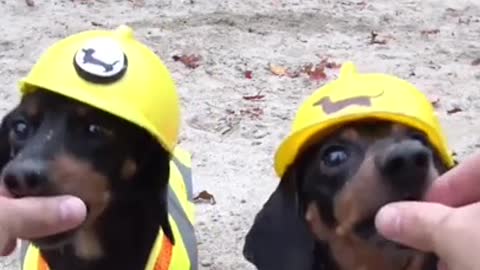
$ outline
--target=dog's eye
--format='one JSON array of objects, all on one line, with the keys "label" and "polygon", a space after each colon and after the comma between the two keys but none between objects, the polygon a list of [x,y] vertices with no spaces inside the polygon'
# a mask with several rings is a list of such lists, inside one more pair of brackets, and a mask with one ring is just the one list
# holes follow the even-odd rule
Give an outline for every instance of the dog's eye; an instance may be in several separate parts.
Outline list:
[{"label": "dog's eye", "polygon": [[22,120],[16,120],[11,124],[11,128],[17,140],[23,140],[27,139],[30,134],[30,127],[26,121]]},{"label": "dog's eye", "polygon": [[88,124],[88,133],[93,135],[96,136],[104,136],[109,137],[113,135],[113,132],[109,129],[99,125],[94,124],[90,124],[89,126]]},{"label": "dog's eye", "polygon": [[323,155],[322,160],[325,165],[329,167],[333,167],[338,166],[345,162],[348,159],[349,155],[348,151],[342,146],[337,145],[335,146],[331,146],[326,149]]}]

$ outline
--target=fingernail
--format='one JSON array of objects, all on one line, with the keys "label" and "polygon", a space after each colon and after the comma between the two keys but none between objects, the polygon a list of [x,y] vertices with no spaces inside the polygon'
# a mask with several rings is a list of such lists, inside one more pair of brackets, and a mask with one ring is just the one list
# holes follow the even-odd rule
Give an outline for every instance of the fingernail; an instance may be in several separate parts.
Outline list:
[{"label": "fingernail", "polygon": [[377,214],[375,222],[378,230],[387,237],[392,238],[399,234],[400,228],[400,218],[399,211],[396,207],[387,205],[380,209],[380,210]]},{"label": "fingernail", "polygon": [[86,207],[84,203],[79,198],[73,197],[69,197],[62,200],[59,206],[60,208],[60,217],[62,221],[67,222],[80,222],[85,218],[86,214]]}]

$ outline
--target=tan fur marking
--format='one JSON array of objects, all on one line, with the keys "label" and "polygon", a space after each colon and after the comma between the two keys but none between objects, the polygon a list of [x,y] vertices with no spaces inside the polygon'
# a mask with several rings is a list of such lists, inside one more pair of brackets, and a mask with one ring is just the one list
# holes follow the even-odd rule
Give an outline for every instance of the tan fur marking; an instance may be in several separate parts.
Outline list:
[{"label": "tan fur marking", "polygon": [[27,98],[29,99],[25,99],[24,103],[22,105],[23,108],[28,115],[30,117],[34,118],[39,114],[40,110],[40,105],[37,99],[35,98]]},{"label": "tan fur marking", "polygon": [[394,123],[394,124],[391,125],[391,134],[394,136],[404,136],[408,131],[410,129],[403,125]]},{"label": "tan fur marking", "polygon": [[321,219],[317,205],[314,201],[307,206],[305,217],[307,223],[310,227],[310,229],[317,238],[317,239],[322,240],[329,240],[329,238],[332,234],[330,229],[325,225]]},{"label": "tan fur marking", "polygon": [[352,142],[356,142],[360,140],[360,134],[353,128],[346,128],[340,132],[340,137],[348,141]]},{"label": "tan fur marking", "polygon": [[360,221],[367,217],[372,215],[377,211],[379,207],[387,202],[389,197],[389,193],[379,174],[377,169],[376,169],[372,153],[367,153],[364,161],[357,172],[352,181],[347,182],[343,189],[339,192],[335,198],[335,204],[334,212],[337,220],[339,220],[339,224],[336,232],[340,235],[350,233],[355,225]]},{"label": "tan fur marking", "polygon": [[88,259],[93,260],[91,259],[96,259],[103,256],[103,250],[100,242],[97,237],[96,233],[93,229],[89,228],[85,228],[78,231],[74,237],[73,244],[75,255],[81,258]]},{"label": "tan fur marking", "polygon": [[122,167],[121,171],[121,175],[124,180],[126,180],[130,178],[136,173],[137,169],[137,165],[135,161],[131,159],[126,159],[123,164]]},{"label": "tan fur marking", "polygon": [[50,170],[51,174],[51,178],[56,188],[60,194],[70,194],[78,197],[84,201],[89,207],[89,212],[86,220],[75,237],[74,247],[76,254],[86,259],[96,258],[103,254],[101,247],[94,228],[97,220],[101,215],[110,202],[111,196],[108,179],[103,175],[94,170],[92,166],[87,162],[79,160],[68,154],[61,154],[52,161]]},{"label": "tan fur marking", "polygon": [[83,117],[87,116],[88,112],[89,111],[87,107],[78,105],[75,107],[75,111],[77,114],[77,116],[82,117]]}]

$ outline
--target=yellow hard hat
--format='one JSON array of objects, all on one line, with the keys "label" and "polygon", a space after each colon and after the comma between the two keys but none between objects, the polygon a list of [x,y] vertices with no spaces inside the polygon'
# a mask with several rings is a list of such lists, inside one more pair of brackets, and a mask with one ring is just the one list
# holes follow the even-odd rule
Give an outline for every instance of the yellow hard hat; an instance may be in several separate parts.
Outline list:
[{"label": "yellow hard hat", "polygon": [[281,177],[299,153],[313,137],[317,139],[327,135],[333,130],[349,122],[366,119],[376,119],[397,122],[424,132],[431,143],[439,153],[446,166],[450,167],[454,165],[452,154],[449,150],[439,120],[431,103],[425,95],[408,82],[387,74],[358,74],[353,62],[346,62],[341,68],[339,78],[318,89],[303,102],[296,114],[293,124],[291,133],[280,145],[276,152],[274,164],[277,175]]},{"label": "yellow hard hat", "polygon": [[167,68],[158,56],[144,44],[135,39],[133,30],[127,26],[123,25],[114,30],[92,30],[80,32],[67,37],[55,43],[42,54],[27,76],[18,83],[22,94],[42,88],[72,98],[122,118],[143,128],[155,136],[168,151],[172,152],[176,145],[178,140],[180,121],[180,106],[175,84]]}]

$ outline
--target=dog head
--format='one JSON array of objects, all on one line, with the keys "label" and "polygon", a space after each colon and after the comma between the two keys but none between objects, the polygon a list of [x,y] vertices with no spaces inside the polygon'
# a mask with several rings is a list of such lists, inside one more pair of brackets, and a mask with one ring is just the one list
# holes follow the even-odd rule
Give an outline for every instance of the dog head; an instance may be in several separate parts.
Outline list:
[{"label": "dog head", "polygon": [[87,217],[84,223],[78,228],[51,236],[30,240],[42,249],[55,249],[71,243],[80,257],[93,257],[101,255],[101,248],[97,240],[96,231],[102,222],[102,218],[114,204],[137,202],[148,200],[156,202],[155,208],[161,217],[161,226],[167,236],[173,241],[171,229],[168,222],[166,196],[169,172],[169,154],[151,135],[142,129],[124,120],[85,104],[48,91],[40,89],[22,97],[21,103],[4,117],[0,131],[0,160],[3,166],[1,177],[3,186],[15,197],[36,196],[46,196],[68,194],[77,196],[83,200],[87,207]]},{"label": "dog head", "polygon": [[417,251],[399,245],[385,239],[376,231],[374,223],[375,214],[384,205],[390,202],[405,200],[421,200],[428,187],[446,168],[424,134],[419,131],[397,124],[375,121],[351,124],[337,130],[328,136],[320,139],[312,138],[300,153],[293,164],[288,168],[277,188],[255,219],[253,227],[247,236],[244,251],[245,257],[260,269],[341,269],[345,270],[358,269],[372,270],[389,269],[423,270],[430,257]]}]

